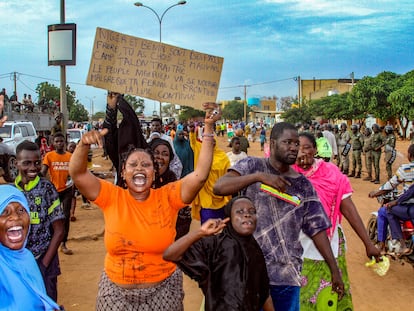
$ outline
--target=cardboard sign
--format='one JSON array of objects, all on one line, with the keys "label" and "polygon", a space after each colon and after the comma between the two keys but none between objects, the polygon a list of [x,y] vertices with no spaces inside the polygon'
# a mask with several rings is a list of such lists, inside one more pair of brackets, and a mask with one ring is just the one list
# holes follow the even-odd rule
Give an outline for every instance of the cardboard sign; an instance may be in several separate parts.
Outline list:
[{"label": "cardboard sign", "polygon": [[135,37],[126,35],[102,28],[97,28],[88,76],[85,84],[116,92],[139,96],[163,102],[188,106],[200,109],[203,102],[215,102],[217,95],[223,63],[223,58]]}]

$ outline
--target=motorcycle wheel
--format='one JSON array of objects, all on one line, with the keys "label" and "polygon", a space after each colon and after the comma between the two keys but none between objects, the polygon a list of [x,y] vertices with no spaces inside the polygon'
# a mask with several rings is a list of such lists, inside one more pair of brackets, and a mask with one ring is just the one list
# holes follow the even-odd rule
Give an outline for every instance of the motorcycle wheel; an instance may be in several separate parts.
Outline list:
[{"label": "motorcycle wheel", "polygon": [[376,244],[378,235],[377,230],[377,218],[375,215],[371,215],[371,216],[368,221],[366,226],[368,235],[370,239],[374,244],[375,242]]}]

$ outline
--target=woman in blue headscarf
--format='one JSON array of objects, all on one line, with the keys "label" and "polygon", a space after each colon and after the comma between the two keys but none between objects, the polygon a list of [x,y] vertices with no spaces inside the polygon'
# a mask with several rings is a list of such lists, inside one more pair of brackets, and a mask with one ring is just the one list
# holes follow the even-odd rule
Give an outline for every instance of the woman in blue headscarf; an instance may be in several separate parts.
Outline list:
[{"label": "woman in blue headscarf", "polygon": [[181,178],[192,172],[194,169],[194,153],[190,145],[190,142],[185,138],[184,131],[182,130],[177,130],[175,137],[173,142],[175,151],[181,162],[183,166],[183,168]]},{"label": "woman in blue headscarf", "polygon": [[0,185],[0,310],[11,310],[15,311],[26,310],[60,310],[60,308],[51,298],[47,296],[42,277],[35,259],[30,251],[25,248],[30,225],[30,212],[27,201],[23,193],[13,186],[7,185]]}]

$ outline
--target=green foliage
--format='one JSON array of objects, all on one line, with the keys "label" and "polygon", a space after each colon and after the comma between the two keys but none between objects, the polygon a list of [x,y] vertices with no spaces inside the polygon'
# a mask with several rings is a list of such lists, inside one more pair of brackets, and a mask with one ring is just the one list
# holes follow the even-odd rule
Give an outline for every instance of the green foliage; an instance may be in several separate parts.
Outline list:
[{"label": "green foliage", "polygon": [[82,104],[77,101],[72,105],[72,106],[69,112],[69,119],[73,121],[78,122],[88,121],[88,112]]},{"label": "green foliage", "polygon": [[284,121],[294,124],[299,123],[303,123],[301,124],[307,123],[311,123],[313,118],[310,105],[304,104],[299,107],[297,107],[289,109],[282,114],[281,117]]},{"label": "green foliage", "polygon": [[194,118],[203,117],[205,116],[205,112],[201,110],[194,109],[193,107],[181,106],[181,110],[179,116],[178,115],[179,121],[186,121]]},{"label": "green foliage", "polygon": [[281,97],[280,102],[280,110],[282,111],[286,111],[290,109],[295,102],[297,102],[297,98],[295,98],[291,96],[286,96],[288,97]]},{"label": "green foliage", "polygon": [[409,120],[414,120],[414,71],[411,71],[401,77],[399,82],[403,85],[401,87],[394,91],[388,96],[388,100],[391,104],[391,113],[399,119],[400,123],[403,133],[403,137],[406,137],[407,127],[408,129]]},{"label": "green foliage", "polygon": [[130,104],[134,111],[138,114],[142,114],[145,108],[145,103],[144,99],[134,96],[126,94],[127,95],[124,95],[125,100]]},{"label": "green foliage", "polygon": [[177,114],[176,105],[174,104],[166,104],[162,105],[163,118],[164,117],[173,117]]},{"label": "green foliage", "polygon": [[406,84],[402,87],[396,90],[389,95],[388,99],[392,106],[392,112],[394,115],[403,116],[409,119],[414,118],[414,78],[407,80]]},{"label": "green foliage", "polygon": [[93,120],[96,121],[100,119],[102,119],[102,121],[105,117],[105,112],[101,111],[97,112],[93,115]]},{"label": "green foliage", "polygon": [[364,118],[364,113],[355,109],[351,109],[349,99],[348,100],[349,93],[346,93],[340,94],[336,94],[319,99],[311,101],[311,108],[312,114],[314,119],[318,117],[322,117],[324,119],[329,119],[333,120],[342,119],[359,119]]},{"label": "green foliage", "polygon": [[[235,100],[233,100],[228,103],[222,110],[222,115],[223,119],[232,120],[242,120],[244,116],[244,106],[243,102]],[[249,113],[250,109],[251,108],[247,107],[247,114]]]},{"label": "green foliage", "polygon": [[[43,82],[38,84],[36,88],[36,92],[40,95],[38,96],[39,100],[43,99],[44,98],[48,103],[51,99],[52,101],[59,100],[60,100],[60,88],[54,85],[47,82]],[[76,92],[72,90],[71,90],[69,85],[67,85],[66,88],[66,94],[67,108],[69,112],[69,114],[76,101]]]}]

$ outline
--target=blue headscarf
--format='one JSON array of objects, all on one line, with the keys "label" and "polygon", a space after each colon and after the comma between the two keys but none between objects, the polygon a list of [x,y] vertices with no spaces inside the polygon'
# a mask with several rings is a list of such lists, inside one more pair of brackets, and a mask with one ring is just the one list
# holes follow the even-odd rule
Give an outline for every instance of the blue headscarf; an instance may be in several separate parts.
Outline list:
[{"label": "blue headscarf", "polygon": [[181,162],[183,167],[182,171],[181,178],[194,171],[194,153],[192,149],[188,140],[179,137],[179,133],[180,134],[184,132],[181,130],[177,130],[175,137],[173,142],[175,151]]},{"label": "blue headscarf", "polygon": [[[58,310],[61,308],[51,298],[47,296],[43,280],[38,266],[35,259],[30,251],[24,247],[18,250],[13,250],[0,243],[0,310]],[[28,203],[23,193],[13,186],[7,185],[0,185],[0,216],[10,203],[16,202],[22,205],[30,215]],[[25,244],[28,241],[26,236]]]}]

